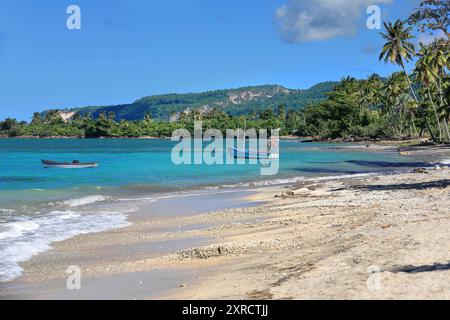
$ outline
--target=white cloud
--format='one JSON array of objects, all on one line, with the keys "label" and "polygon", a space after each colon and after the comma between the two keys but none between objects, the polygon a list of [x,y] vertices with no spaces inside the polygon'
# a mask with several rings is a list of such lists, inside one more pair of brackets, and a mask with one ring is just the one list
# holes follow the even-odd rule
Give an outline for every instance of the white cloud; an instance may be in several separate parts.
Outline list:
[{"label": "white cloud", "polygon": [[369,5],[390,3],[395,0],[288,0],[287,4],[279,8],[276,12],[275,17],[278,24],[280,33],[284,41],[291,43],[314,41],[320,41],[332,39],[339,37],[352,37],[356,35],[358,30],[358,23],[365,14]]},{"label": "white cloud", "polygon": [[433,34],[427,33],[421,33],[418,38],[418,41],[416,42],[426,45],[433,43],[436,40],[440,39],[444,39],[447,37],[444,33],[443,31],[437,31],[437,32]]}]

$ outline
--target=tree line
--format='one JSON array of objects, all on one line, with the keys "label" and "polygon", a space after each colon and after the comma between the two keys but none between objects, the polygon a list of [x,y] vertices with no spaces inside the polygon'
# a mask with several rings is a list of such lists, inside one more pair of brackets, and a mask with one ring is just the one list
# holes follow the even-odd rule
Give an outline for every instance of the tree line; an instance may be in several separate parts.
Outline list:
[{"label": "tree line", "polygon": [[10,118],[0,122],[0,133],[12,137],[63,137],[95,138],[104,137],[118,138],[152,136],[150,137],[170,137],[176,129],[189,129],[193,134],[195,121],[202,121],[204,130],[211,129],[219,129],[225,134],[227,129],[242,129],[246,128],[265,129],[278,129],[284,127],[286,109],[282,106],[278,108],[278,113],[269,108],[263,112],[254,113],[244,116],[233,116],[222,111],[215,109],[206,113],[193,109],[180,115],[178,120],[172,122],[160,120],[155,120],[148,114],[142,120],[130,121],[124,120],[116,121],[114,112],[102,113],[95,119],[89,116],[80,117],[76,115],[68,121],[64,121],[58,110],[52,110],[42,117],[40,113],[35,113],[30,123],[20,122]]}]

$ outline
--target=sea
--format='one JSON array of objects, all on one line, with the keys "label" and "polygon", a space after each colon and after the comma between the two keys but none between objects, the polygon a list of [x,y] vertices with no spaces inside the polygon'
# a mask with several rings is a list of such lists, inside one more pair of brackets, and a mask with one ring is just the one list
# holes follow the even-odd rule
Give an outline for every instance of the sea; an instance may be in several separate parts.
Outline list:
[{"label": "sea", "polygon": [[[281,140],[280,145],[279,173],[273,176],[261,176],[261,165],[250,164],[242,165],[233,164],[217,165],[177,165],[173,163],[171,155],[176,142],[154,139],[0,139],[0,281],[5,283],[22,275],[21,263],[40,253],[50,249],[52,244],[78,235],[115,229],[129,225],[128,217],[135,209],[138,201],[157,201],[164,198],[196,193],[223,192],[274,185],[288,184],[304,180],[334,179],[404,171],[432,165],[401,156],[394,152],[363,150],[347,144],[303,143],[297,140]],[[99,167],[91,169],[45,169],[41,164],[41,159],[61,161],[99,162]]]}]

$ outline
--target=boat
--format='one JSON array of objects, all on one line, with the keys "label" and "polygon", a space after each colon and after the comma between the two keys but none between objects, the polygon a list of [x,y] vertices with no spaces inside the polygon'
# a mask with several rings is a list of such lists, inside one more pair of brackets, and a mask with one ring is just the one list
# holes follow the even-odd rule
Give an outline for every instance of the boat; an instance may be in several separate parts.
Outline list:
[{"label": "boat", "polygon": [[240,150],[235,148],[230,148],[229,150],[231,154],[233,154],[234,158],[237,159],[251,159],[264,160],[268,160],[279,159],[279,155],[271,152],[263,153],[265,152],[252,152],[244,150]]},{"label": "boat", "polygon": [[50,168],[71,169],[77,169],[94,168],[98,167],[98,163],[96,162],[82,163],[76,160],[72,162],[59,162],[47,160],[41,160],[42,164],[44,168]]},{"label": "boat", "polygon": [[[269,150],[266,152],[253,152],[247,151],[245,147],[241,150],[238,149],[234,147],[230,148],[229,149],[228,151],[233,155],[235,159],[248,159],[265,160],[269,160],[278,159],[280,158],[279,154],[276,154],[272,152],[272,147],[277,146],[275,145],[279,142],[271,139],[270,141],[270,145],[268,147]],[[245,123],[244,128],[244,133],[247,132],[247,124],[245,119]],[[245,140],[249,139],[250,138],[245,135]]]}]

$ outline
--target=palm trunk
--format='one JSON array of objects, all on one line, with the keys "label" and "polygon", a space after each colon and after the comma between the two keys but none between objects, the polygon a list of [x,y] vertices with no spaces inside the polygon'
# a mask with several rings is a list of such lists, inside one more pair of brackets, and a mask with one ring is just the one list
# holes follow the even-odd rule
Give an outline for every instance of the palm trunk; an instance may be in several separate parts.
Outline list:
[{"label": "palm trunk", "polygon": [[440,121],[435,104],[430,91],[429,87],[427,88],[429,99],[433,108],[434,114],[435,114],[436,122],[438,127],[439,133],[439,138],[442,142],[443,135],[443,132]]},{"label": "palm trunk", "polygon": [[419,101],[415,92],[412,85],[411,80],[410,81],[409,75],[403,62],[402,60],[401,66],[406,76],[407,81],[411,92],[417,104],[419,103]]},{"label": "palm trunk", "polygon": [[432,130],[428,121],[426,119],[425,123],[426,121],[426,125],[429,132],[433,141],[437,141],[435,136]]},{"label": "palm trunk", "polygon": [[444,118],[444,123],[447,135],[447,140],[448,138],[447,142],[450,142],[450,135],[449,126],[447,121],[448,120]]},{"label": "palm trunk", "polygon": [[421,129],[419,135],[419,139],[422,138],[424,131],[425,128],[424,127],[422,122],[421,128],[419,129]]},{"label": "palm trunk", "polygon": [[[445,119],[444,117],[446,124],[446,128],[448,135],[449,141],[450,143],[450,138],[449,125],[448,121],[449,117],[448,113],[445,111],[444,110],[445,114]],[[448,105],[450,104],[450,99],[448,99],[443,96],[444,106],[446,102],[447,106]]]},{"label": "palm trunk", "polygon": [[[415,99],[416,103],[419,104],[419,101],[415,92],[412,85],[409,75],[403,62],[402,60],[401,62],[401,66],[406,76],[409,87],[414,99]],[[437,141],[435,136],[430,125],[428,121],[429,120],[425,118],[427,128],[432,138],[432,140],[436,142]]]},{"label": "palm trunk", "polygon": [[[445,103],[444,95],[442,85],[442,81],[440,76],[437,83],[437,85],[440,97],[440,107],[443,108]],[[447,136],[447,142],[450,142],[450,135],[448,123],[446,118],[444,118],[444,125],[446,130]]]},{"label": "palm trunk", "polygon": [[417,128],[415,124],[415,117],[413,113],[411,111],[411,123],[414,130],[414,132],[417,138],[418,137],[419,137]]}]

